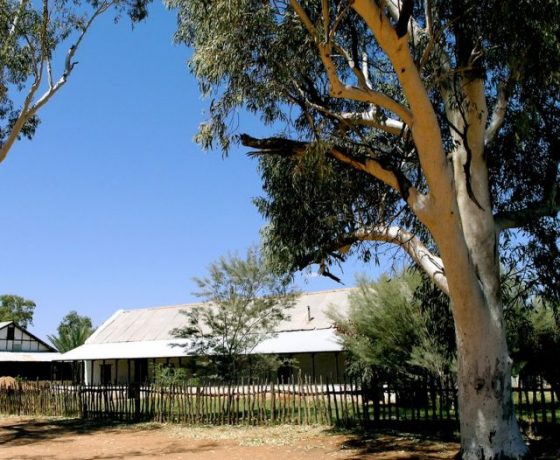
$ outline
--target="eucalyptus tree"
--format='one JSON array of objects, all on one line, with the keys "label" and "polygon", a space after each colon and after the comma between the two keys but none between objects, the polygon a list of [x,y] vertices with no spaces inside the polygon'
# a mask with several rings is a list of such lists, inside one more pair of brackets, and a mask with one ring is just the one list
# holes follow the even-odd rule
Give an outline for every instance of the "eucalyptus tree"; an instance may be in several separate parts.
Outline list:
[{"label": "eucalyptus tree", "polygon": [[458,381],[462,459],[522,458],[529,455],[514,415],[511,392],[511,365],[504,328],[499,265],[513,270],[521,268],[538,283],[543,294],[557,297],[560,284],[559,229],[559,90],[560,47],[558,43],[560,6],[556,0],[538,0],[530,2],[410,0],[267,1],[245,0],[168,0],[178,10],[179,24],[176,38],[194,48],[189,67],[198,78],[203,93],[212,99],[207,121],[202,124],[196,139],[205,147],[229,148],[236,125],[231,119],[240,108],[260,114],[264,123],[282,125],[279,135],[261,140],[244,134],[238,139],[258,157],[265,194],[256,204],[269,222],[264,231],[266,246],[280,270],[298,270],[316,261],[326,275],[353,253],[370,260],[381,246],[394,245],[410,257],[451,300],[458,354]]},{"label": "eucalyptus tree", "polygon": [[39,1],[27,0],[0,0],[0,163],[4,160],[15,142],[22,137],[31,138],[35,132],[39,123],[38,113],[67,82],[77,63],[78,50],[88,32],[99,17],[110,11],[114,12],[116,21],[124,12],[134,22],[144,19],[147,14],[147,4],[152,0],[58,0],[54,1],[44,0]]}]

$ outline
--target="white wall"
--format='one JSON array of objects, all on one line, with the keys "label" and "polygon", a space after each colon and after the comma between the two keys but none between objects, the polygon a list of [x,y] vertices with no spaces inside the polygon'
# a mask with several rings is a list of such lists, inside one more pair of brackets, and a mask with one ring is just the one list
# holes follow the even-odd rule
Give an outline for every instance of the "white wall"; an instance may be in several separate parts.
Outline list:
[{"label": "white wall", "polygon": [[14,340],[8,340],[8,332],[9,326],[6,327],[0,329],[0,351],[11,351],[18,352],[16,351],[31,352],[47,352],[51,351],[43,344],[34,338],[23,330],[16,326],[14,328]]}]

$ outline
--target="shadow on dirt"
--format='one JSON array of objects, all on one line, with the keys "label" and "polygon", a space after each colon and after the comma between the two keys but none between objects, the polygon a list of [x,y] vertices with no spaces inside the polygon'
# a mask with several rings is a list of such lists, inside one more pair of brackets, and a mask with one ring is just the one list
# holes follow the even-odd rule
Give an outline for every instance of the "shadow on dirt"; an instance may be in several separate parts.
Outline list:
[{"label": "shadow on dirt", "polygon": [[536,460],[556,460],[560,459],[560,425],[553,426],[552,424],[546,427],[541,427],[529,438],[528,443],[531,452]]},{"label": "shadow on dirt", "polygon": [[[396,426],[389,425],[347,430],[339,428],[334,428],[326,432],[335,435],[345,435],[346,439],[340,444],[340,449],[351,449],[358,452],[351,458],[358,459],[364,458],[400,460],[421,460],[454,459],[458,453],[460,446],[459,433],[451,428],[439,425],[412,424],[402,425]],[[534,431],[526,432],[526,441],[535,460],[560,460],[560,425],[549,425],[545,426],[533,427]]]},{"label": "shadow on dirt", "polygon": [[435,426],[428,428],[424,426],[410,424],[406,425],[401,424],[398,428],[388,425],[349,430],[335,429],[331,430],[331,434],[346,435],[345,439],[340,446],[341,450],[351,449],[356,452],[352,458],[357,459],[366,458],[400,460],[432,460],[453,459],[459,450],[459,439],[457,434],[450,428]]},{"label": "shadow on dirt", "polygon": [[[29,445],[30,444],[41,441],[65,442],[68,436],[89,434],[101,431],[106,432],[110,432],[126,426],[134,426],[134,424],[124,424],[123,422],[99,421],[76,419],[14,419],[13,422],[6,418],[0,425],[0,447]],[[158,429],[161,427],[153,423],[149,425],[141,424],[142,429]]]},{"label": "shadow on dirt", "polygon": [[[400,425],[400,426],[380,426],[363,429],[355,428],[351,429],[335,428],[327,429],[322,432],[341,438],[338,447],[341,451],[351,451],[349,458],[356,459],[369,458],[379,460],[434,460],[453,459],[459,451],[459,440],[458,433],[452,429],[439,426],[427,426],[423,424]],[[165,426],[157,423],[130,423],[76,419],[22,419],[3,419],[0,423],[0,449],[12,447],[27,446],[44,441],[57,444],[72,443],[72,437],[100,433],[108,434],[120,432],[124,429],[133,431],[160,430]],[[207,452],[220,447],[217,443],[210,441],[195,446],[182,443],[172,442],[162,449],[153,452],[145,449],[139,451],[135,446],[123,456],[115,455],[115,451],[108,456],[96,452],[89,452],[94,456],[87,456],[88,460],[99,460],[121,458],[151,458],[165,454],[169,455],[176,454],[184,455]],[[560,460],[560,426],[549,426],[547,430],[541,428],[528,436],[528,443],[535,460]],[[23,460],[52,460],[45,452],[37,456],[30,452],[19,458]]]}]

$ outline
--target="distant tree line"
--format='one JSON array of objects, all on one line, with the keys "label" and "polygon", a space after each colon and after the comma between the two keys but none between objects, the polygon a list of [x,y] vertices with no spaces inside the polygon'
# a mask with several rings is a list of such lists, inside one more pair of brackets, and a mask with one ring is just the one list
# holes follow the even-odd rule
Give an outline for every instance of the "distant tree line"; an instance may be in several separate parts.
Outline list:
[{"label": "distant tree line", "polygon": [[[83,344],[88,337],[92,334],[94,330],[91,319],[87,316],[78,315],[77,311],[72,310],[63,318],[57,329],[57,335],[47,335],[48,339],[60,353],[64,353]],[[21,327],[26,329],[33,324],[33,318],[36,306],[36,302],[17,295],[5,294],[0,296],[0,322],[7,321],[13,321]]]}]

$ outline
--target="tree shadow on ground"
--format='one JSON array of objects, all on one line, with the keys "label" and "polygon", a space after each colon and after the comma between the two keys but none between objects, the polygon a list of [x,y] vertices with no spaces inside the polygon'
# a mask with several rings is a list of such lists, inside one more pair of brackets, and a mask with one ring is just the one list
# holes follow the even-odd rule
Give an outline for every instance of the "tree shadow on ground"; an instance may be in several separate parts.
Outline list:
[{"label": "tree shadow on ground", "polygon": [[352,458],[357,459],[363,458],[401,460],[430,460],[453,459],[459,450],[459,440],[457,434],[453,430],[441,429],[427,429],[418,425],[404,426],[397,429],[390,427],[381,427],[362,429],[343,430],[336,428],[331,430],[332,434],[344,434],[347,438],[339,445],[341,450],[352,450],[356,452]]},{"label": "tree shadow on ground", "polygon": [[[336,435],[345,435],[346,437],[340,444],[340,450],[350,449],[358,452],[351,458],[358,459],[363,458],[401,460],[428,460],[451,459],[455,458],[459,451],[460,441],[458,432],[435,425],[410,424],[397,427],[382,426],[347,430],[340,428],[333,428],[327,432]],[[526,434],[526,441],[535,460],[560,460],[560,425],[548,425]]]},{"label": "tree shadow on ground", "polygon": [[[129,423],[107,421],[87,420],[77,418],[69,419],[14,419],[12,423],[9,419],[4,421],[0,426],[0,447],[5,446],[17,446],[26,445],[41,441],[46,441],[65,442],[68,436],[89,434],[101,431],[110,432],[124,426],[133,426],[133,424]],[[158,429],[161,427],[156,424],[141,424],[142,429]]]},{"label": "tree shadow on ground", "polygon": [[[191,447],[186,447],[183,445],[172,445],[164,449],[154,448],[156,449],[130,450],[118,453],[112,452],[105,454],[94,454],[85,456],[80,453],[80,460],[123,460],[133,458],[143,458],[150,459],[162,457],[169,455],[179,455],[183,456],[195,454],[203,454],[215,450],[219,445],[214,442],[210,442]],[[17,460],[57,460],[57,455],[46,455],[42,453],[40,454],[19,455]]]},{"label": "tree shadow on ground", "polygon": [[536,460],[556,460],[560,459],[560,425],[555,425],[549,424],[547,425],[533,426],[530,434],[528,438],[528,444],[531,452]]}]

